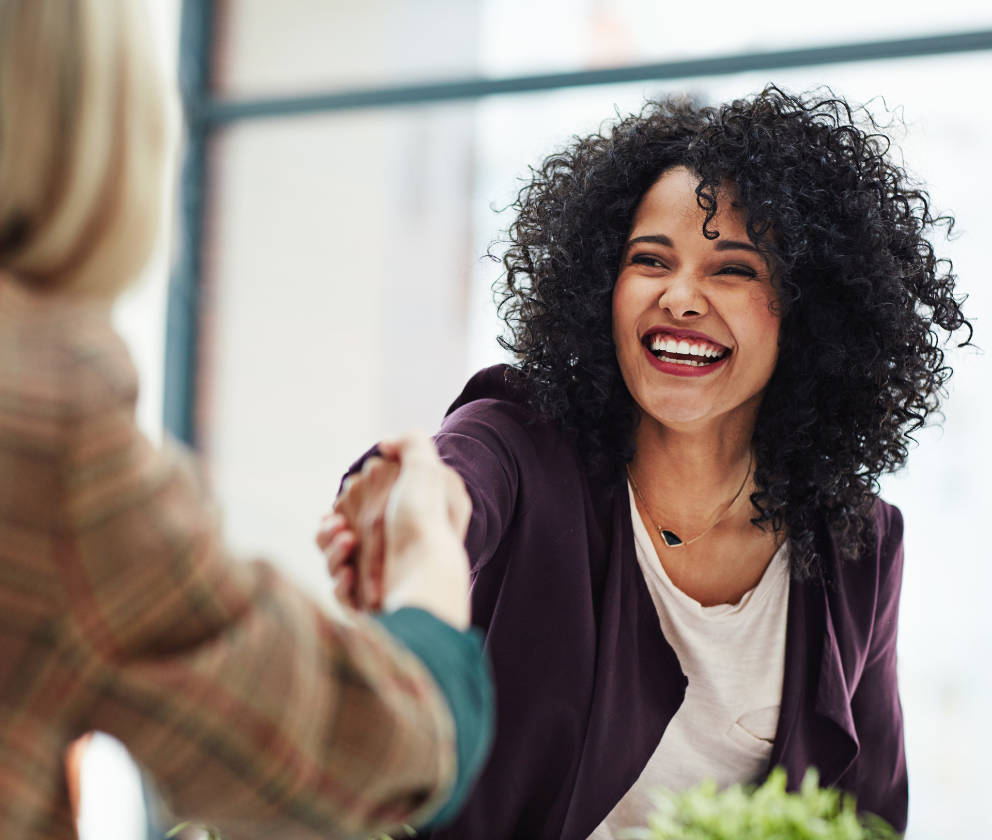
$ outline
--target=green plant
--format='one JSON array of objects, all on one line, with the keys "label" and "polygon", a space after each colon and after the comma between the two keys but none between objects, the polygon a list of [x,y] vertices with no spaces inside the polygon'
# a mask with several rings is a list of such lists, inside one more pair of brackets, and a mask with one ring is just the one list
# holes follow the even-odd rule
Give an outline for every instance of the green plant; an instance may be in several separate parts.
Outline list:
[{"label": "green plant", "polygon": [[685,793],[659,792],[655,800],[656,809],[648,816],[648,826],[625,829],[620,835],[623,840],[894,840],[900,836],[892,827],[874,815],[858,816],[853,798],[838,791],[819,787],[817,771],[809,769],[797,793],[786,792],[786,772],[777,767],[760,787],[736,785],[720,791],[714,782],[704,782]]}]

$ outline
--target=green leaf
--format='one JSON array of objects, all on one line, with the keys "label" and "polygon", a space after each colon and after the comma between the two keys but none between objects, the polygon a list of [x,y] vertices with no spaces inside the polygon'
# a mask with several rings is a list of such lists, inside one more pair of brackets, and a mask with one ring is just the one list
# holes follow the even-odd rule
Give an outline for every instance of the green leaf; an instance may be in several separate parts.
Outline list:
[{"label": "green leaf", "polygon": [[713,781],[706,781],[685,792],[658,791],[653,797],[654,809],[647,817],[647,825],[631,827],[619,833],[621,840],[777,840],[897,840],[900,835],[882,819],[873,815],[858,817],[853,798],[836,790],[820,788],[818,773],[810,768],[796,792],[788,793],[786,772],[781,768],[775,768],[761,787],[734,785],[721,791]]}]

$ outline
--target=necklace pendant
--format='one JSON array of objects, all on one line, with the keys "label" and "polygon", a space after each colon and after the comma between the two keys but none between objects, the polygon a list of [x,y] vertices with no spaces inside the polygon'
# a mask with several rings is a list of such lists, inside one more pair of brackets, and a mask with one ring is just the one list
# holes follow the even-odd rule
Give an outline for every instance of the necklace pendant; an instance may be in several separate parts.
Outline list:
[{"label": "necklace pendant", "polygon": [[672,547],[676,547],[683,544],[683,540],[678,537],[674,532],[666,529],[659,529],[660,535],[667,546]]}]

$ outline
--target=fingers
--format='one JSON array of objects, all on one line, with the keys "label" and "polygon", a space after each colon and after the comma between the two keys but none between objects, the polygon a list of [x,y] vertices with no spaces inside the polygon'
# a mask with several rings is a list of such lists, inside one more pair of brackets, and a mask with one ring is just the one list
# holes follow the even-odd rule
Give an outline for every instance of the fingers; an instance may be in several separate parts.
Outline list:
[{"label": "fingers", "polygon": [[349,559],[356,546],[357,541],[354,533],[349,526],[345,517],[337,513],[330,513],[322,521],[316,537],[317,544],[325,556],[328,572],[332,575]]},{"label": "fingers", "polygon": [[421,433],[411,433],[402,437],[384,441],[379,444],[379,449],[383,456],[390,459],[398,460],[403,464],[410,462],[439,462],[439,457],[433,442],[431,438]]},{"label": "fingers", "polygon": [[373,455],[365,461],[359,471],[351,474],[344,481],[340,492],[333,505],[334,512],[339,513],[353,525],[360,525],[357,521],[360,514],[376,510],[375,499],[384,498],[394,482],[399,471],[398,463]]},{"label": "fingers", "polygon": [[349,530],[338,532],[323,549],[328,573],[333,575],[350,561],[357,544],[355,534]]},{"label": "fingers", "polygon": [[353,556],[358,542],[354,533],[349,527],[345,517],[338,513],[331,513],[324,517],[317,534],[316,541],[324,555],[328,572],[334,584],[334,593],[337,600],[354,608],[360,606],[357,592]]},{"label": "fingers", "polygon": [[344,516],[337,512],[331,512],[324,516],[321,521],[315,538],[318,546],[322,552],[326,550],[336,536],[342,532],[348,530],[348,526],[347,521]]},{"label": "fingers", "polygon": [[342,513],[348,519],[350,511],[360,506],[365,497],[377,487],[382,481],[382,475],[388,462],[379,456],[370,456],[363,463],[359,470],[346,476],[342,482],[340,490],[332,506],[334,512]]},{"label": "fingers", "polygon": [[384,564],[385,553],[383,523],[390,492],[401,470],[397,461],[371,456],[364,463],[361,469],[346,480],[334,505],[334,514],[326,518],[318,534],[318,541],[327,559],[329,572],[334,576],[345,563],[351,570],[351,576],[338,589],[346,591],[350,598],[349,602],[361,609],[370,610],[381,609],[383,598]]},{"label": "fingers", "polygon": [[332,577],[334,584],[334,592],[335,596],[338,601],[355,609],[359,608],[359,604],[355,587],[355,577],[353,568],[350,566],[344,566],[337,571]]}]

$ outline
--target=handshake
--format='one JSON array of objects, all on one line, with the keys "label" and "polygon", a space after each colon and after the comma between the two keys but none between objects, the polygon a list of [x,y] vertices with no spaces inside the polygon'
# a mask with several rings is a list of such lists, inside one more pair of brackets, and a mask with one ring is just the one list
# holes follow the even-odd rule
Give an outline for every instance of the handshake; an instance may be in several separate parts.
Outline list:
[{"label": "handshake", "polygon": [[316,539],[325,557],[338,600],[358,610],[391,612],[404,607],[422,608],[459,630],[469,627],[469,562],[463,545],[472,507],[463,482],[456,472],[442,463],[430,438],[418,435],[379,444],[380,456],[367,459],[361,471],[347,478],[331,512],[323,520]]}]

